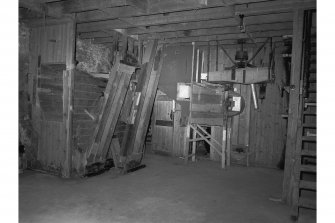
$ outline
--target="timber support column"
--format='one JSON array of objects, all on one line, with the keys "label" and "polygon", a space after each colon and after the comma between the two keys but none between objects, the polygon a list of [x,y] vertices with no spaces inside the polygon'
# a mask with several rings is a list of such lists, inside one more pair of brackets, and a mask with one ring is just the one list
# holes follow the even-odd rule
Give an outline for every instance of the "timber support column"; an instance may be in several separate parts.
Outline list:
[{"label": "timber support column", "polygon": [[72,128],[73,104],[73,96],[74,80],[75,58],[76,33],[76,23],[75,16],[73,16],[71,21],[69,27],[71,33],[67,40],[66,63],[66,69],[63,73],[63,123],[65,139],[64,142],[64,162],[62,172],[62,177],[67,178],[71,177],[72,163],[72,151],[73,147]]},{"label": "timber support column", "polygon": [[292,204],[292,195],[294,183],[294,174],[293,169],[296,157],[295,156],[296,145],[297,137],[298,123],[301,117],[299,110],[300,86],[302,69],[303,47],[303,36],[304,10],[297,10],[294,12],[293,25],[292,54],[291,61],[291,71],[290,86],[291,84],[289,99],[288,123],[287,130],[286,148],[285,159],[284,177],[283,184],[283,190],[282,197],[283,201],[290,205]]}]

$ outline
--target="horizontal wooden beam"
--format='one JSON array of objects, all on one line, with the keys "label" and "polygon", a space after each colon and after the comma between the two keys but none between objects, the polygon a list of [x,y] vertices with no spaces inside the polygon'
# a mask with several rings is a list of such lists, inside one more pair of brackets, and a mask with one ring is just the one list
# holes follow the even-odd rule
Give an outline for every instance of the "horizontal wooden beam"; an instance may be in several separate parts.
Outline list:
[{"label": "horizontal wooden beam", "polygon": [[[292,0],[290,1],[286,0],[256,3],[248,4],[238,5],[234,6],[235,10],[231,7],[221,6],[202,8],[195,10],[190,10],[178,11],[154,14],[146,14],[131,6],[120,7],[116,8],[106,8],[102,10],[89,11],[77,14],[77,23],[83,23],[101,20],[113,20],[117,21],[117,17],[123,21],[129,23],[127,27],[150,26],[164,24],[186,22],[227,18],[234,16],[236,14],[248,14],[252,15],[259,14],[269,14],[270,12],[275,13],[292,11],[297,7],[305,7],[304,4],[298,4],[304,2],[310,3],[316,0]],[[114,25],[111,21],[110,25]],[[116,27],[120,24],[116,23]]]},{"label": "horizontal wooden beam", "polygon": [[130,26],[129,24],[118,19],[113,19],[115,20],[97,21],[99,22],[82,23],[77,25],[77,32],[84,32],[95,31],[99,31],[105,29],[121,29],[126,28]]},{"label": "horizontal wooden beam", "polygon": [[[244,39],[249,37],[244,33],[240,33],[238,34],[230,34],[216,35],[206,36],[190,37],[180,38],[168,39],[161,41],[164,43],[168,43],[187,42],[202,42],[206,41],[227,40],[231,40]],[[270,31],[249,33],[253,39],[259,38],[274,37],[280,37],[284,35],[288,35],[292,34],[292,31],[293,30],[290,29],[286,30]]]},{"label": "horizontal wooden beam", "polygon": [[122,18],[122,20],[131,24],[130,27],[145,26],[173,23],[185,22],[194,21],[215,19],[222,18],[226,18],[234,16],[234,12],[231,8],[227,7],[222,7],[202,8],[195,10],[180,11],[176,12],[163,13],[151,15],[147,15],[137,16],[140,13],[136,13],[135,17],[126,17],[131,15],[132,12],[136,11],[136,9],[129,7],[123,8],[119,11],[115,8],[104,9],[104,13],[100,11],[99,13],[95,12],[82,13],[77,16],[77,23],[87,22],[91,19],[98,20],[114,19],[118,18]]},{"label": "horizontal wooden beam", "polygon": [[[195,42],[195,46],[198,47],[205,47],[207,50],[208,45],[212,46],[213,48],[215,45],[215,48],[218,41],[219,46],[223,46],[226,49],[236,49],[240,47],[240,44],[237,44],[237,40],[235,39],[231,40],[223,40],[207,42],[208,41],[203,41]],[[250,47],[256,47],[256,48],[265,42],[267,38],[255,38],[255,43],[249,43],[249,42],[243,45],[247,48]],[[166,43],[167,46],[189,46],[193,44],[190,42],[177,42],[175,43]],[[273,37],[272,40],[273,44],[274,44],[277,46],[283,46],[283,38],[281,37]]]},{"label": "horizontal wooden beam", "polygon": [[108,1],[104,0],[67,0],[65,1],[60,1],[49,3],[46,4],[46,8],[48,9],[48,12],[52,12],[54,14],[60,14],[58,15],[64,14],[78,12],[93,10],[106,8],[109,7],[114,7],[123,6],[127,5],[126,0],[112,0]]},{"label": "horizontal wooden beam", "polygon": [[292,11],[299,9],[307,9],[316,8],[316,0],[278,0],[274,1],[268,1],[253,3],[240,5],[236,5],[234,8],[235,14],[251,15],[268,13],[290,11],[294,12]]},{"label": "horizontal wooden beam", "polygon": [[[167,32],[155,33],[140,35],[139,38],[142,39],[167,39],[171,38],[190,37],[194,36],[215,35],[219,35],[236,33],[241,33],[239,28],[236,26],[228,26],[224,27],[212,28],[192,30],[175,31]],[[292,29],[294,23],[290,22],[282,22],[284,23],[279,23],[259,24],[249,25],[246,27],[246,31],[248,32],[267,31],[271,31],[287,29]]]},{"label": "horizontal wooden beam", "polygon": [[[99,31],[107,28],[112,29],[116,29],[127,28],[127,32],[129,35],[138,34],[152,33],[157,32],[165,32],[183,30],[189,30],[196,29],[209,28],[229,26],[236,26],[240,23],[234,18],[220,18],[222,19],[217,19],[201,21],[197,21],[181,23],[177,23],[160,25],[132,27],[131,23],[129,21],[125,21],[118,19],[85,23],[77,24],[77,32],[86,32]],[[253,16],[249,16],[245,17],[244,22],[246,25],[255,24],[266,23],[283,22],[292,21],[292,13],[279,13],[275,14],[261,15]]]},{"label": "horizontal wooden beam", "polygon": [[[109,8],[114,7],[121,7],[130,5],[145,8],[144,0],[67,0],[65,1],[57,1],[46,4],[48,11],[60,14],[89,11]],[[207,5],[211,6],[224,5],[225,3],[221,0],[213,0],[209,1],[199,0],[185,0],[181,1],[177,0],[164,1],[158,0],[147,0],[147,6],[149,12],[156,13],[160,11],[172,10],[176,11],[186,9],[196,9],[203,6],[206,6],[205,2],[209,2]],[[263,0],[248,0],[248,2],[258,2]],[[233,1],[228,1],[230,5],[235,4]]]},{"label": "horizontal wooden beam", "polygon": [[[160,39],[161,42],[166,43],[183,43],[198,42],[204,42],[220,40],[231,40],[230,43],[232,44],[236,44],[237,39],[247,38],[248,40],[249,36],[245,33],[227,33],[229,34],[215,35],[206,35],[202,36],[186,37],[174,38],[164,39]],[[275,37],[280,37],[280,38],[284,35],[288,35],[292,34],[292,29],[281,29],[283,30],[268,31],[264,31],[250,32],[249,35],[253,38],[260,39],[258,38]],[[115,41],[112,37],[102,37],[100,38],[94,38],[93,42],[97,44],[112,43]]]},{"label": "horizontal wooden beam", "polygon": [[[234,18],[226,18],[224,19],[220,19],[201,21],[182,23],[169,24],[163,25],[151,26],[144,29],[132,28],[128,28],[127,31],[130,34],[138,34],[155,33],[175,31],[186,30],[191,30],[209,28],[221,27],[230,26],[238,26],[239,22]],[[292,13],[278,13],[276,14],[261,15],[253,16],[249,16],[245,17],[244,22],[246,26],[256,24],[260,24],[288,22],[292,21],[293,15]]]}]

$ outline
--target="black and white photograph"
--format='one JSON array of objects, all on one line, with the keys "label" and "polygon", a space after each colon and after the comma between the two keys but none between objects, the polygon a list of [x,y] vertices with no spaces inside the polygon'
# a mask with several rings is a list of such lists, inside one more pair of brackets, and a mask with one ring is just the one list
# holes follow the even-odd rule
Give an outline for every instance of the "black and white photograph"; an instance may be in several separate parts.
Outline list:
[{"label": "black and white photograph", "polygon": [[[6,122],[2,127],[2,159],[9,163],[2,163],[1,184],[9,188],[0,190],[3,197],[4,222],[35,223],[301,223],[334,222],[329,218],[320,218],[334,207],[334,188],[329,182],[319,184],[319,175],[326,180],[335,180],[335,158],[333,138],[334,84],[334,36],[332,16],[333,5],[319,0],[330,12],[318,12],[316,0],[20,0],[2,8],[2,36],[6,36],[14,45],[1,39],[2,80],[2,119]],[[323,62],[317,69],[317,54],[319,47],[328,52],[318,59]],[[321,122],[326,122],[326,131],[321,133],[317,129]],[[319,14],[323,16],[321,33],[319,38]],[[317,81],[317,72],[320,66],[322,82]],[[318,98],[318,90],[328,90]],[[321,152],[328,160],[319,160]]]}]

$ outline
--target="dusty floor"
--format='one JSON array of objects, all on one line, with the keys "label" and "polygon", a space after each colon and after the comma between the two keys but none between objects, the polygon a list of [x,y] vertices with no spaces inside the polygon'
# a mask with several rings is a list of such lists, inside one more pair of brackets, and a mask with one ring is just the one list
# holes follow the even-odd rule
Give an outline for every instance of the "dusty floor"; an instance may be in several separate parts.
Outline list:
[{"label": "dusty floor", "polygon": [[116,176],[114,171],[107,172],[99,176],[84,179],[66,180],[40,173],[27,171],[19,176],[19,216],[20,222],[46,223],[71,223],[76,222],[87,223],[98,222],[141,223],[190,222],[194,223],[201,222],[248,223],[283,223],[290,222],[290,209],[281,203],[270,201],[268,197],[280,197],[282,181],[282,171],[258,168],[232,167],[228,170],[223,170],[219,168],[220,163],[204,160],[184,166],[182,159],[153,155],[147,155],[143,162],[148,167],[124,176]]}]

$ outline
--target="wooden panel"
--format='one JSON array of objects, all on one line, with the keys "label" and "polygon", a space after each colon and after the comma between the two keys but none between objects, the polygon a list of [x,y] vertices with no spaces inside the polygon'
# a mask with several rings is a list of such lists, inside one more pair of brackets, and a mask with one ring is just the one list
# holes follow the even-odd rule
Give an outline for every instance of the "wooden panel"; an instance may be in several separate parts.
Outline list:
[{"label": "wooden panel", "polygon": [[[222,144],[223,132],[223,127],[221,126],[211,126],[211,136],[217,141],[221,144]],[[221,161],[221,158],[220,153],[219,155],[211,145],[210,150],[210,159],[214,161]]]},{"label": "wooden panel", "polygon": [[34,29],[39,33],[39,55],[41,55],[41,63],[65,63],[69,48],[71,50],[70,42],[68,40],[72,36],[71,30],[72,24],[68,23],[59,24],[48,26],[35,27]]},{"label": "wooden panel", "polygon": [[174,119],[173,130],[173,146],[172,155],[175,156],[183,156],[184,152],[184,145],[186,138],[185,131],[186,133],[186,127],[182,127],[181,124],[181,105],[178,103],[176,103],[175,106],[175,110],[173,118]]},{"label": "wooden panel", "polygon": [[[155,119],[155,125],[154,123],[153,128],[152,133],[153,131],[152,140],[152,146],[153,150],[155,150],[167,152],[171,154],[173,151],[173,129],[174,131],[173,125],[172,114],[173,106],[173,102],[172,100],[168,101],[160,101],[156,100],[154,106],[153,110]],[[170,127],[167,123],[171,123]]]},{"label": "wooden panel", "polygon": [[38,90],[37,88],[39,102],[42,112],[43,110],[42,116],[45,120],[62,121],[63,103],[62,105],[63,99],[63,72],[66,68],[65,62],[64,64],[41,64],[40,73],[38,80]]},{"label": "wooden panel", "polygon": [[222,82],[222,81],[234,83],[249,84],[256,83],[265,82],[269,80],[269,68],[267,67],[250,68],[246,67],[248,68],[239,68],[235,70],[235,77],[236,78],[232,79],[232,70],[226,70],[222,72],[217,71],[213,72],[210,72],[208,78],[209,81],[214,83],[218,82]]},{"label": "wooden panel", "polygon": [[62,122],[44,121],[40,121],[40,128],[38,146],[38,152],[37,159],[41,164],[41,168],[45,170],[50,171],[54,173],[59,174],[61,170],[64,166],[63,167],[64,157],[64,138],[65,136],[62,130],[64,127]]}]

